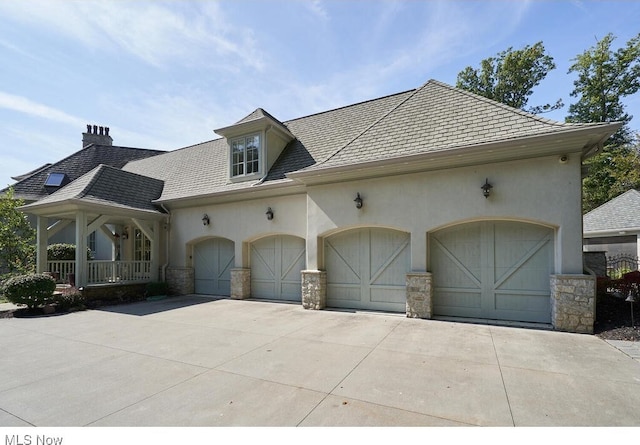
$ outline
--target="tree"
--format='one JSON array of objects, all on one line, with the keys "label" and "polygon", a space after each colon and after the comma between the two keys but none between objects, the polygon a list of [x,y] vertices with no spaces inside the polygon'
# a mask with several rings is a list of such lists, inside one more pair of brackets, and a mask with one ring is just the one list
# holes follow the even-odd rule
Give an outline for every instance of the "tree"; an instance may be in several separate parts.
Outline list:
[{"label": "tree", "polygon": [[458,74],[456,83],[457,87],[505,104],[517,108],[536,114],[554,110],[563,106],[562,100],[558,99],[555,104],[548,104],[526,108],[529,98],[533,92],[533,88],[539,84],[555,66],[552,57],[546,53],[542,41],[530,46],[526,45],[523,49],[515,50],[511,47],[495,56],[482,60],[480,68],[476,69],[469,66]]},{"label": "tree", "polygon": [[609,145],[621,146],[632,142],[632,135],[628,125],[633,117],[626,113],[622,98],[636,93],[640,88],[640,34],[628,41],[625,47],[621,48],[614,52],[611,47],[616,37],[608,33],[604,38],[597,42],[595,46],[587,50],[573,59],[574,63],[569,69],[569,73],[577,73],[578,77],[574,82],[574,89],[570,96],[579,98],[577,102],[569,106],[568,122],[610,122],[615,121],[624,122],[623,128],[609,141]]},{"label": "tree", "polygon": [[612,34],[608,34],[591,48],[576,57],[568,72],[578,74],[571,96],[579,98],[577,102],[570,105],[566,122],[624,122],[622,128],[608,140],[602,152],[586,161],[589,171],[583,182],[583,211],[587,212],[631,188],[640,187],[638,152],[639,145],[628,125],[633,117],[626,113],[622,99],[638,92],[640,88],[640,34],[628,41],[625,46],[614,51],[612,47],[615,38]]},{"label": "tree", "polygon": [[5,195],[0,196],[0,277],[16,274],[22,274],[32,272],[34,268],[35,242],[35,230],[31,227],[25,214],[18,209],[23,203],[23,200],[15,199],[13,189],[9,188]]}]

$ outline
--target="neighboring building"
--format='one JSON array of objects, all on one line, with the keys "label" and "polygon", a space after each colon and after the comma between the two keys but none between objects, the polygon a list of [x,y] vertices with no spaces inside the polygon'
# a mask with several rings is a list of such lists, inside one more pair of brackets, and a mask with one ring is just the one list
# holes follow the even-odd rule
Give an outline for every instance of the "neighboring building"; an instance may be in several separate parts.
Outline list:
[{"label": "neighboring building", "polygon": [[[28,204],[42,199],[50,195],[89,172],[99,165],[106,165],[121,169],[127,162],[146,158],[160,154],[165,151],[116,146],[112,145],[113,140],[109,133],[109,128],[95,125],[87,125],[87,131],[82,134],[82,149],[53,164],[47,164],[31,172],[18,176],[13,177],[17,182],[12,185],[16,198],[24,200]],[[112,226],[108,231],[110,235],[103,231],[92,232],[89,236],[87,243],[92,252],[93,258],[97,260],[112,260],[113,246],[111,239],[114,235]],[[75,225],[63,222],[51,229],[49,239],[49,244],[58,243],[75,243]],[[50,227],[59,221],[52,217],[47,223]],[[31,222],[35,227],[35,218],[31,218]],[[5,193],[7,189],[0,190],[0,194]]]},{"label": "neighboring building", "polygon": [[640,256],[640,243],[638,239],[640,235],[640,192],[635,189],[631,189],[585,214],[583,220],[584,252],[603,251],[608,257],[619,256],[626,256],[632,258]]},{"label": "neighboring building", "polygon": [[306,309],[338,308],[400,312],[412,317],[478,319],[499,323],[536,323],[574,332],[592,332],[595,312],[595,279],[584,274],[582,253],[581,166],[620,125],[616,123],[579,124],[550,121],[432,80],[420,88],[281,123],[261,108],[236,123],[215,131],[221,138],[125,164],[122,169],[99,166],[55,192],[23,208],[38,217],[39,271],[48,269],[42,253],[48,242],[47,217],[76,222],[76,242],[82,249],[89,234],[108,224],[129,235],[109,273],[79,255],[74,270],[79,285],[141,279],[165,279],[176,292],[301,302]]}]

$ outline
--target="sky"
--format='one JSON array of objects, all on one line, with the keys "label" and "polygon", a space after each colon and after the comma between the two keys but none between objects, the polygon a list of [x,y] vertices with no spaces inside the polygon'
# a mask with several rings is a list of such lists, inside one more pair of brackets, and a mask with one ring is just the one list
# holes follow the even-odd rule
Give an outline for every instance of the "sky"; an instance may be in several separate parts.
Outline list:
[{"label": "sky", "polygon": [[[87,124],[109,127],[115,145],[166,150],[172,150],[218,138],[213,130],[233,124],[259,107],[283,121],[419,87],[432,78],[454,86],[458,72],[510,47],[516,50],[541,41],[557,66],[537,88],[528,105],[540,105],[562,99],[566,107],[544,115],[562,122],[568,112],[575,75],[567,73],[573,59],[609,33],[615,34],[614,48],[620,47],[640,32],[640,1],[502,1],[262,0],[181,1],[105,0],[0,0],[0,189],[15,182],[10,178],[62,159],[82,148],[82,136]],[[624,100],[633,130],[640,130],[640,93]]]}]

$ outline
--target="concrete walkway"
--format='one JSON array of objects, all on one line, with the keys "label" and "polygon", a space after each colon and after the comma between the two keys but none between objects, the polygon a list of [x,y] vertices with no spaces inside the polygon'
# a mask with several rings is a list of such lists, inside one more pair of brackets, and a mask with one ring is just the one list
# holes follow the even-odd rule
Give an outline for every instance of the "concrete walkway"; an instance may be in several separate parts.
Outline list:
[{"label": "concrete walkway", "polygon": [[411,319],[400,315],[303,310],[300,305],[248,300],[211,299],[189,296],[62,315],[25,319],[0,319],[0,343],[4,354],[0,364],[0,426],[451,426],[640,426],[640,361],[595,336],[503,327]]}]

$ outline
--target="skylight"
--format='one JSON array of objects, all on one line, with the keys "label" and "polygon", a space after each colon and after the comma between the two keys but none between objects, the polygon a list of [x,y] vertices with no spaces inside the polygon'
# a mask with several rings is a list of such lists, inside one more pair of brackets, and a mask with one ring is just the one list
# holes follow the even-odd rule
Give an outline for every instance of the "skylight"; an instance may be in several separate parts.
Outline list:
[{"label": "skylight", "polygon": [[63,173],[49,173],[44,185],[50,187],[60,187],[64,185],[69,182],[67,175]]}]

